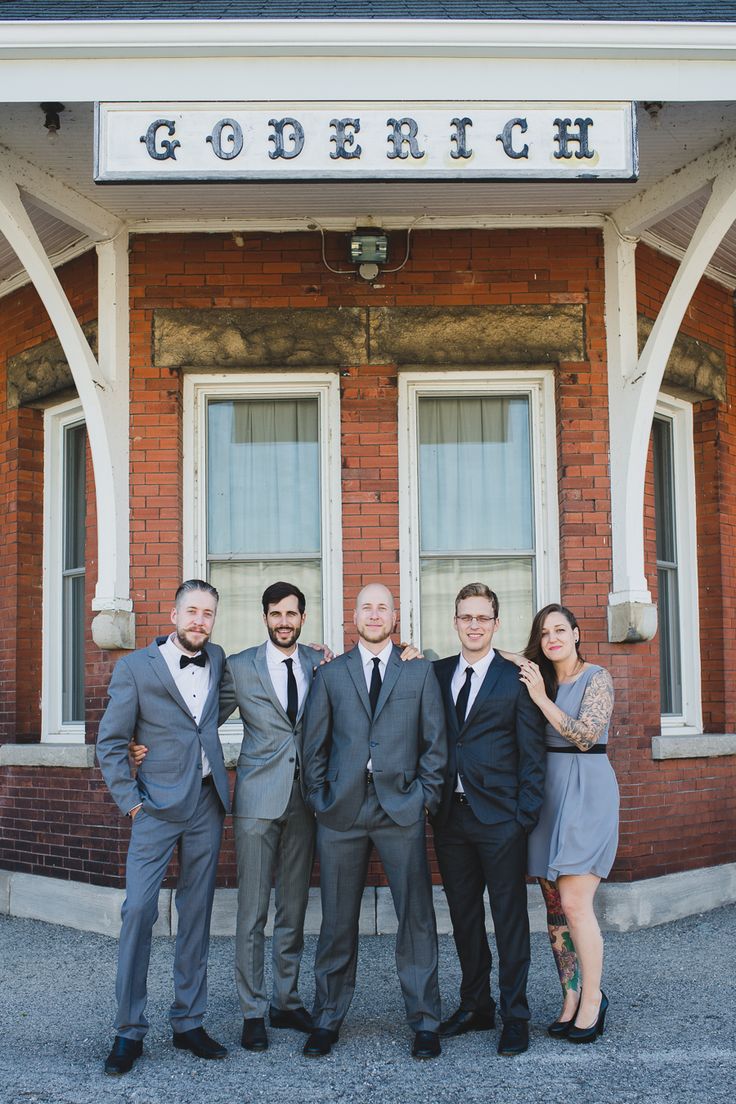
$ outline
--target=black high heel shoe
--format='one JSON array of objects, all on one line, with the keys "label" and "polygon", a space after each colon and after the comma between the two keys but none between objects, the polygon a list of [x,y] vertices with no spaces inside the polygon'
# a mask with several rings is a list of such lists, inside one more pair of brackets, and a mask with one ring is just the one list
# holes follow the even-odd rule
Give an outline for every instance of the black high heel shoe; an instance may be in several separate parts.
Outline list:
[{"label": "black high heel shoe", "polygon": [[597,1018],[595,1022],[589,1027],[585,1028],[579,1028],[573,1025],[567,1033],[567,1039],[574,1043],[587,1043],[594,1042],[598,1036],[603,1034],[605,1022],[605,1017],[609,1004],[606,994],[601,989],[601,1001]]},{"label": "black high heel shoe", "polygon": [[547,1032],[550,1037],[556,1039],[566,1038],[573,1026],[579,1007],[579,1000],[578,1005],[573,1014],[571,1019],[565,1020],[556,1020],[549,1024],[547,1028]]}]

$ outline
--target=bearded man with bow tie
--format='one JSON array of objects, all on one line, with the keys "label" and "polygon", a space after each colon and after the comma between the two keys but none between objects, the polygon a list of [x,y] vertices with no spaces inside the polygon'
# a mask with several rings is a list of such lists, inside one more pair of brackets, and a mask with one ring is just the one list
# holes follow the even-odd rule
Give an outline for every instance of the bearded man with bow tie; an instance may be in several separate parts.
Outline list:
[{"label": "bearded man with bow tie", "polygon": [[[158,894],[173,852],[178,849],[180,871],[176,895],[178,922],[174,962],[174,1000],[169,1013],[174,1046],[204,1059],[223,1059],[228,1051],[208,1035],[202,1025],[207,1003],[207,969],[210,923],[223,821],[230,807],[228,780],[218,733],[219,691],[225,657],[221,647],[209,643],[217,611],[218,593],[208,582],[194,579],[179,585],[170,618],[175,631],[118,660],[109,687],[109,701],[99,728],[97,756],[105,781],[120,811],[133,820],[126,867],[126,897],[123,905],[116,987],[117,1009],[115,1042],[104,1066],[108,1075],[126,1074],[141,1054],[148,1025],[145,1013],[152,930],[158,915]],[[146,745],[148,752],[134,779],[129,760],[129,740]]]}]

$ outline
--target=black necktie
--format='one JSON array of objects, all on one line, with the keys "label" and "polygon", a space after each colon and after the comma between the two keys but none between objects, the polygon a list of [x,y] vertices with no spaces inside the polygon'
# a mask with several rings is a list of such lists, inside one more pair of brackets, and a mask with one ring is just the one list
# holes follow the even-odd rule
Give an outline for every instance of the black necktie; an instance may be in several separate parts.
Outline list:
[{"label": "black necktie", "polygon": [[298,708],[298,694],[296,681],[293,669],[293,658],[286,658],[283,661],[287,669],[287,714],[293,727],[296,723]]},{"label": "black necktie", "polygon": [[369,697],[371,708],[371,713],[374,714],[380,693],[382,682],[379,665],[381,660],[376,656],[372,661],[373,665],[373,670],[371,676],[369,691]]},{"label": "black necktie", "polygon": [[183,669],[191,664],[200,667],[204,667],[206,664],[206,654],[203,652],[195,656],[190,656],[182,655],[180,658],[180,668]]},{"label": "black necktie", "polygon": [[465,673],[465,681],[458,694],[455,705],[458,724],[459,728],[463,726],[465,719],[470,691],[471,682],[473,671],[472,666],[467,666]]}]

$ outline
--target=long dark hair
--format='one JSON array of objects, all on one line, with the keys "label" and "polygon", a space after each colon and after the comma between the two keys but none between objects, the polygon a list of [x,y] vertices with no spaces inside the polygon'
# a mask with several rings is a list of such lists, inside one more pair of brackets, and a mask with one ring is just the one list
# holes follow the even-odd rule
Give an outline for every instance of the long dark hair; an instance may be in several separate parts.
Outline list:
[{"label": "long dark hair", "polygon": [[558,683],[554,665],[543,653],[541,643],[543,626],[546,619],[550,614],[559,614],[565,617],[572,629],[578,631],[578,640],[575,644],[578,660],[583,661],[579,646],[579,626],[574,614],[566,607],[556,603],[551,603],[539,610],[533,619],[528,642],[523,654],[528,659],[534,662],[539,666],[544,682],[548,697],[554,701],[558,690]]}]

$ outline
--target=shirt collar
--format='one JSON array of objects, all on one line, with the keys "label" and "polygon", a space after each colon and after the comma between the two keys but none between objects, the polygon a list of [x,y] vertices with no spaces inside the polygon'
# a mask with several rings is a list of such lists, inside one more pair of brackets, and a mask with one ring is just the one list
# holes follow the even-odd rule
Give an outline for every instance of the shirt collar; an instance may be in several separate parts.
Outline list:
[{"label": "shirt collar", "polygon": [[495,651],[492,647],[488,654],[481,659],[471,664],[461,654],[459,658],[458,670],[464,676],[467,668],[471,666],[475,675],[482,680],[485,676],[495,655]]},{"label": "shirt collar", "polygon": [[393,649],[393,644],[390,638],[380,653],[375,654],[365,647],[361,641],[357,642],[362,661],[364,667],[368,666],[374,658],[378,658],[386,667]]},{"label": "shirt collar", "polygon": [[289,656],[287,656],[275,646],[269,637],[266,641],[266,651],[268,663],[275,665],[288,659],[298,660],[298,651],[299,645],[297,644],[294,652]]}]

